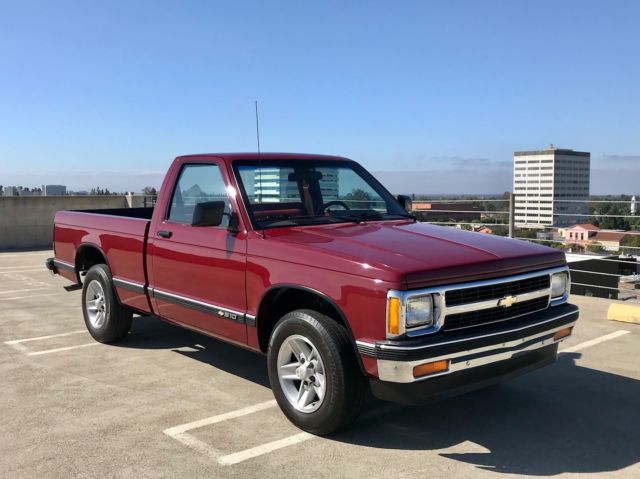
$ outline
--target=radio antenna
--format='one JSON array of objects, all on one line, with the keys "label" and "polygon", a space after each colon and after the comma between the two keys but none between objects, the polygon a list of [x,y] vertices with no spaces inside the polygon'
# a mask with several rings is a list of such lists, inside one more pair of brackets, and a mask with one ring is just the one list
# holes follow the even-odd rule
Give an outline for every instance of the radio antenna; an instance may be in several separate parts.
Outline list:
[{"label": "radio antenna", "polygon": [[260,144],[259,125],[258,104],[258,100],[255,100],[255,111],[256,129],[257,145],[258,153],[260,153]]},{"label": "radio antenna", "polygon": [[[256,134],[258,154],[258,180],[259,186],[258,203],[262,205],[262,192],[263,188],[262,177],[261,165],[260,144],[259,125],[258,102],[259,101],[255,100],[255,110],[256,130]],[[263,226],[261,233],[262,238],[266,239],[265,229]]]}]

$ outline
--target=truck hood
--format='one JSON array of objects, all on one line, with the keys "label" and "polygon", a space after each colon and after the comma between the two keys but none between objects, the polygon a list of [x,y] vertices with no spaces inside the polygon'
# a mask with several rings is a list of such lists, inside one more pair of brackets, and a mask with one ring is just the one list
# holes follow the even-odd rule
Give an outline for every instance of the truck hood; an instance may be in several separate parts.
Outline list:
[{"label": "truck hood", "polygon": [[463,282],[502,276],[558,266],[566,264],[564,252],[528,242],[427,224],[402,221],[387,221],[370,223],[329,225],[309,227],[270,229],[260,254],[274,259],[299,263],[387,281],[402,281],[407,288],[425,287],[448,282]]}]

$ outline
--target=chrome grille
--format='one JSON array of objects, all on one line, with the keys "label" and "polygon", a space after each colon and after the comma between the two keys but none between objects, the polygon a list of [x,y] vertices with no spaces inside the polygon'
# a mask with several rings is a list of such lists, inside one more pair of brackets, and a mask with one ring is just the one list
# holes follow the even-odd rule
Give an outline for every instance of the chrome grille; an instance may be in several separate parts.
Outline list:
[{"label": "chrome grille", "polygon": [[445,295],[446,306],[451,307],[476,302],[502,298],[506,296],[515,296],[531,292],[550,288],[550,275],[543,275],[507,282],[497,282],[493,284],[478,286],[447,291]]},{"label": "chrome grille", "polygon": [[508,308],[500,307],[447,315],[442,330],[447,331],[472,327],[505,320],[544,309],[548,306],[549,297],[547,295],[527,301],[519,302]]},{"label": "chrome grille", "polygon": [[[452,287],[443,293],[444,303],[442,313],[441,330],[448,331],[484,325],[495,322],[503,321],[547,308],[549,304],[551,281],[551,274],[544,272],[529,274],[518,277],[502,278]],[[509,298],[508,304],[503,303]]]}]

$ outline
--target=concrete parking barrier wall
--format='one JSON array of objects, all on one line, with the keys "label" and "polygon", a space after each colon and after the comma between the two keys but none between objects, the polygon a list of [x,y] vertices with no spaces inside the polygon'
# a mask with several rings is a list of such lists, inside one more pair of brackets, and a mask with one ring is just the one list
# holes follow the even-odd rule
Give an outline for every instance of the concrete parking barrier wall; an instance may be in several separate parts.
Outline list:
[{"label": "concrete parking barrier wall", "polygon": [[52,231],[55,212],[62,210],[101,209],[110,208],[126,208],[130,206],[142,206],[143,200],[141,196],[134,197],[101,195],[100,196],[88,195],[80,196],[44,196],[22,197],[0,197],[0,250],[27,249],[47,248],[52,246]]}]

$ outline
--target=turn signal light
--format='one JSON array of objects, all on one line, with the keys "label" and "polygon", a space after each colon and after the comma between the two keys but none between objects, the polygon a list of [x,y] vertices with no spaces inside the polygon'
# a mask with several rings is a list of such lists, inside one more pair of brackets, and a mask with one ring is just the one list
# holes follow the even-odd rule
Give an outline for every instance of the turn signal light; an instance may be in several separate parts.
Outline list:
[{"label": "turn signal light", "polygon": [[555,333],[553,337],[554,340],[557,341],[566,337],[570,335],[572,331],[572,327],[568,327],[560,330]]},{"label": "turn signal light", "polygon": [[388,322],[388,334],[398,335],[400,330],[400,302],[399,298],[392,297],[388,299],[388,310],[387,314]]},{"label": "turn signal light", "polygon": [[449,368],[449,360],[442,360],[423,364],[413,367],[413,376],[416,378],[447,371]]}]

